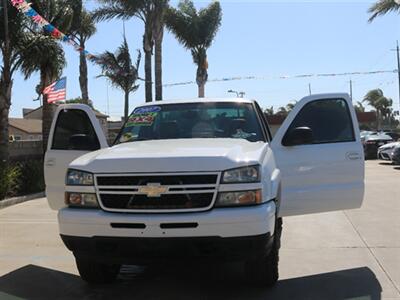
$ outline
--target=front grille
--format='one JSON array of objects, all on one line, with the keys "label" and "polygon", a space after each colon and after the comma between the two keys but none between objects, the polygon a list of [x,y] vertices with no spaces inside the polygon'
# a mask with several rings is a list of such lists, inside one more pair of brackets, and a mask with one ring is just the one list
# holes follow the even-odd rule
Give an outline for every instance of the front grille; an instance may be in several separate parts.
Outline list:
[{"label": "front grille", "polygon": [[205,193],[203,194],[166,194],[159,197],[148,197],[145,195],[125,195],[107,194],[103,194],[100,196],[103,204],[106,208],[113,209],[128,209],[137,210],[141,209],[154,210],[186,209],[205,208],[210,207],[214,194],[212,193]]},{"label": "front grille", "polygon": [[100,186],[125,186],[146,185],[149,183],[159,183],[162,185],[181,185],[204,184],[215,184],[217,180],[217,175],[157,175],[148,175],[150,176],[142,175],[134,176],[97,176],[97,184]]},{"label": "front grille", "polygon": [[[195,174],[189,173],[153,174],[109,174],[95,175],[96,188],[100,205],[102,209],[107,211],[128,212],[167,212],[203,211],[211,208],[216,198],[220,173],[207,173]],[[161,188],[160,194],[150,192],[153,186]]]}]

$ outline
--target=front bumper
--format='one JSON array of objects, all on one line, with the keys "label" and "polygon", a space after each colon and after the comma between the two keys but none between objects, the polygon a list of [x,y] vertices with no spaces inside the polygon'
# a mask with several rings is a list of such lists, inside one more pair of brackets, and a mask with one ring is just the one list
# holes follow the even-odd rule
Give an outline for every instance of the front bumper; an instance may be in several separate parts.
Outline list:
[{"label": "front bumper", "polygon": [[167,258],[176,258],[180,259],[198,257],[234,260],[265,254],[272,244],[274,232],[276,207],[274,200],[261,205],[237,208],[218,208],[206,212],[165,214],[135,214],[113,213],[98,210],[63,208],[58,214],[60,233],[65,245],[73,252],[75,256],[113,263],[132,263],[149,262]]},{"label": "front bumper", "polygon": [[179,237],[205,237],[209,236],[226,237],[251,236],[260,235],[268,233],[274,234],[275,217],[276,207],[274,201],[270,201],[265,204],[247,207],[227,208],[215,208],[209,211],[203,212],[185,213],[145,214],[115,213],[89,209],[65,208],[61,209],[58,214],[58,219],[60,234],[68,236],[89,237],[101,236],[106,237],[140,237],[153,238],[160,237],[164,238]]},{"label": "front bumper", "polygon": [[69,250],[73,251],[74,255],[78,258],[88,259],[104,263],[119,264],[145,264],[163,261],[169,261],[199,259],[216,260],[221,261],[242,260],[266,255],[270,250],[273,244],[273,237],[268,233],[263,235],[253,236],[224,238],[212,236],[204,237],[156,238],[105,237],[77,237],[61,235],[62,239]]}]

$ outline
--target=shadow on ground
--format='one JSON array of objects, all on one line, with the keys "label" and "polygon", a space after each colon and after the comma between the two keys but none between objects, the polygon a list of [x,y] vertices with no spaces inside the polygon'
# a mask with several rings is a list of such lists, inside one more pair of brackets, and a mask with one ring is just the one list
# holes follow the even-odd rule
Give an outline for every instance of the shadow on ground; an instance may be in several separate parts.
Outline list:
[{"label": "shadow on ground", "polygon": [[381,299],[381,287],[374,274],[369,268],[365,267],[284,280],[279,281],[276,287],[270,289],[256,288],[248,284],[244,279],[239,265],[222,265],[162,266],[143,268],[132,266],[124,267],[116,283],[111,285],[101,286],[88,286],[78,276],[33,265],[29,265],[12,272],[0,278],[0,299],[69,299],[73,298],[84,299],[194,299],[365,299],[372,300]]}]

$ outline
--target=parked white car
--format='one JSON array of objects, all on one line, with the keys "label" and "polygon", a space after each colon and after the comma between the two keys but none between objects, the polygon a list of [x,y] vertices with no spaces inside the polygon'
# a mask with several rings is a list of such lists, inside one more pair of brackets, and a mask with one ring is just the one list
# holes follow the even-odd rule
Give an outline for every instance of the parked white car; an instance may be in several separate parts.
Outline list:
[{"label": "parked white car", "polygon": [[263,112],[255,101],[240,99],[199,99],[145,104],[135,109],[122,129],[114,145],[110,147],[92,110],[84,105],[63,105],[58,108],[52,126],[45,158],[45,175],[49,206],[57,211],[61,238],[74,255],[81,278],[92,283],[110,282],[115,279],[122,264],[145,264],[163,259],[192,259],[204,258],[245,260],[248,277],[254,283],[273,285],[278,279],[278,266],[282,217],[347,209],[360,208],[364,193],[364,158],[356,115],[348,94],[324,94],[310,96],[299,101],[282,125],[273,139]]},{"label": "parked white car", "polygon": [[378,152],[377,154],[379,159],[389,161],[393,161],[393,156],[395,152],[395,149],[400,148],[400,142],[393,142],[384,145],[378,148]]}]

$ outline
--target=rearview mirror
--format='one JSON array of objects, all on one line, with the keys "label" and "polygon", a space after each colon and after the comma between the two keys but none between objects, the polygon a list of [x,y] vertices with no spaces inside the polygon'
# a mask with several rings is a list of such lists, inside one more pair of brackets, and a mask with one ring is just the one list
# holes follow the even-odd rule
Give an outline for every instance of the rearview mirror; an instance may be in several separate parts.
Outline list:
[{"label": "rearview mirror", "polygon": [[313,131],[308,127],[299,127],[292,129],[286,133],[282,141],[282,145],[285,146],[294,146],[299,145],[312,144],[313,142]]},{"label": "rearview mirror", "polygon": [[72,150],[90,151],[97,150],[99,149],[99,145],[96,145],[88,135],[82,134],[75,134],[77,135],[72,135],[69,140],[69,149]]}]

